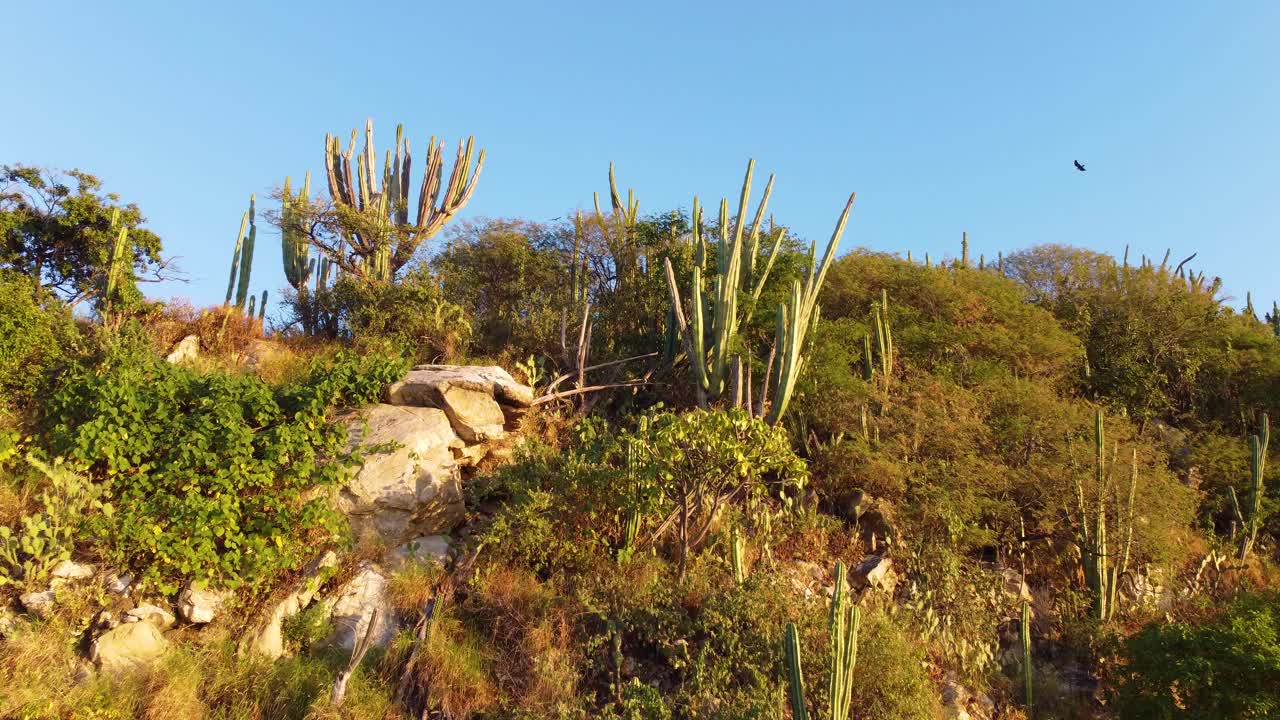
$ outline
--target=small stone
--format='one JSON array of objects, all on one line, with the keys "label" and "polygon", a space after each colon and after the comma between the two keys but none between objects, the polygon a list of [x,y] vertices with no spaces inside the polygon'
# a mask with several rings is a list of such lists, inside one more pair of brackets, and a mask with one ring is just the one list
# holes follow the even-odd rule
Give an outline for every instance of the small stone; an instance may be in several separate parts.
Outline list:
[{"label": "small stone", "polygon": [[892,560],[882,556],[872,555],[863,560],[851,573],[850,581],[853,586],[860,589],[866,587],[891,594],[896,586],[897,579],[896,574],[892,568]]},{"label": "small stone", "polygon": [[133,583],[134,579],[132,575],[128,574],[119,575],[113,572],[107,575],[104,585],[105,590],[110,593],[119,595],[123,595],[127,594]]},{"label": "small stone", "polygon": [[377,612],[377,624],[373,629],[372,643],[381,648],[389,643],[397,629],[394,613],[386,597],[387,575],[380,567],[366,562],[361,564],[359,572],[339,590],[332,606],[332,621],[335,629],[330,639],[333,644],[350,651],[368,631],[375,612]]},{"label": "small stone", "polygon": [[204,624],[212,622],[217,612],[228,598],[230,594],[196,587],[193,583],[188,582],[181,591],[178,598],[178,611],[185,620],[194,624]]},{"label": "small stone", "polygon": [[430,535],[416,538],[395,548],[388,553],[389,564],[393,567],[397,567],[409,561],[433,561],[444,567],[448,562],[452,542],[448,536],[440,535]]},{"label": "small stone", "polygon": [[31,592],[23,594],[19,597],[19,601],[27,612],[40,618],[47,618],[51,614],[56,601],[56,596],[54,590],[48,590],[41,592]]},{"label": "small stone", "polygon": [[192,334],[183,338],[176,344],[174,348],[166,357],[166,361],[172,364],[179,364],[192,361],[198,357],[199,353],[199,336]]},{"label": "small stone", "polygon": [[113,672],[150,664],[165,654],[169,648],[169,643],[163,636],[159,628],[149,622],[136,622],[122,624],[104,633],[92,642],[90,653],[90,658],[100,669]]},{"label": "small stone", "polygon": [[50,572],[50,577],[55,578],[69,580],[83,579],[92,577],[95,573],[94,566],[69,560],[63,560],[55,565]]},{"label": "small stone", "polygon": [[166,609],[150,603],[143,603],[132,609],[125,612],[122,619],[124,623],[137,622],[149,622],[162,631],[173,627],[176,623],[176,617]]}]

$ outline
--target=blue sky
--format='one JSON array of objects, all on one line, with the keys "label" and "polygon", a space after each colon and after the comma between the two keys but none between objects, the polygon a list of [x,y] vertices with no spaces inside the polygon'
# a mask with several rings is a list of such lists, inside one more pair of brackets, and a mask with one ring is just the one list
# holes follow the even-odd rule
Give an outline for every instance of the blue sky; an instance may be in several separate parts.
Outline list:
[{"label": "blue sky", "polygon": [[[473,133],[490,156],[467,215],[549,220],[590,204],[592,191],[605,189],[609,160],[649,213],[736,192],[748,157],[778,176],[772,206],[777,219],[810,239],[826,239],[849,191],[859,194],[842,249],[859,246],[937,256],[957,253],[961,230],[968,230],[975,255],[1051,242],[1151,255],[1200,253],[1194,265],[1224,278],[1226,292],[1268,307],[1280,290],[1280,42],[1280,3],[1269,0],[1230,2],[1037,0],[805,3],[557,2],[379,3],[93,3],[48,1],[10,4],[4,11],[9,72],[0,120],[0,162],[83,168],[142,209],[189,277],[189,283],[148,289],[206,304],[222,300],[233,238],[250,192],[265,195],[288,175],[323,172],[322,140],[326,132],[346,132],[373,116],[383,149],[400,121],[419,149],[433,133],[451,142]],[[276,292],[284,284],[277,237],[261,225],[253,287]]]}]

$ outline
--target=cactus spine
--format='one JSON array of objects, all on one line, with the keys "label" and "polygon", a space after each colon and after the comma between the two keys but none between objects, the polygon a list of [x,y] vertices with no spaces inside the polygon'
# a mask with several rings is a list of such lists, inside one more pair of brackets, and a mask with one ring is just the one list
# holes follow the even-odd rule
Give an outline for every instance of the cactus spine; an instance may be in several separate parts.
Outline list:
[{"label": "cactus spine", "polygon": [[251,194],[249,209],[243,214],[234,250],[228,287],[225,303],[231,305],[234,294],[235,306],[240,309],[244,309],[248,298],[254,248],[256,237],[256,226],[255,195]]},{"label": "cactus spine", "polygon": [[[850,602],[846,588],[846,574],[844,564],[837,562],[835,566],[835,580],[830,608],[828,630],[829,648],[829,674],[827,690],[830,720],[848,720],[851,708],[853,672],[856,666],[860,620],[860,610]],[[788,676],[789,700],[794,720],[808,720],[798,632],[794,624],[788,622],[784,636],[784,663]]]},{"label": "cactus spine", "polygon": [[1252,487],[1249,518],[1245,518],[1233,487],[1229,487],[1230,498],[1236,520],[1243,530],[1238,551],[1238,560],[1245,560],[1256,542],[1257,534],[1261,525],[1261,508],[1264,491],[1264,477],[1269,441],[1269,417],[1264,412],[1259,433],[1251,437],[1251,473]]}]

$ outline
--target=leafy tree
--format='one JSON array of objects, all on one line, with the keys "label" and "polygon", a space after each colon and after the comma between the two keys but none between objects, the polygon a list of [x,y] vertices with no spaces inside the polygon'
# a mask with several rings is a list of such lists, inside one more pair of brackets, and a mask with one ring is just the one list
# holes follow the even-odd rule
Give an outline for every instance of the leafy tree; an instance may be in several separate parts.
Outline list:
[{"label": "leafy tree", "polygon": [[1200,624],[1155,622],[1125,642],[1115,703],[1119,716],[1139,720],[1230,720],[1250,718],[1272,718],[1280,716],[1280,594],[1241,595],[1218,615]]},{"label": "leafy tree", "polygon": [[118,210],[120,227],[128,229],[128,258],[135,273],[127,273],[125,285],[118,291],[125,303],[142,298],[132,279],[139,273],[153,281],[163,279],[167,265],[161,256],[161,239],[152,232],[140,227],[145,220],[135,204],[121,205],[118,194],[101,194],[101,180],[78,169],[60,172],[20,165],[0,166],[0,266],[27,276],[40,294],[51,293],[72,306],[101,295],[117,233],[112,228],[112,214]]}]

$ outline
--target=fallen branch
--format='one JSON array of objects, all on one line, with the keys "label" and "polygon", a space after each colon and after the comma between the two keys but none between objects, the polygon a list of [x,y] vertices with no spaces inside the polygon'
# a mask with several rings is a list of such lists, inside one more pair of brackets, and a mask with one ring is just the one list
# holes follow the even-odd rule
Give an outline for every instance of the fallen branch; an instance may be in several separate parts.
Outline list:
[{"label": "fallen branch", "polygon": [[347,667],[336,676],[331,695],[331,705],[340,706],[344,699],[348,682],[368,651],[372,644],[374,634],[380,618],[380,611],[376,608],[371,615],[364,634],[355,647]]}]

